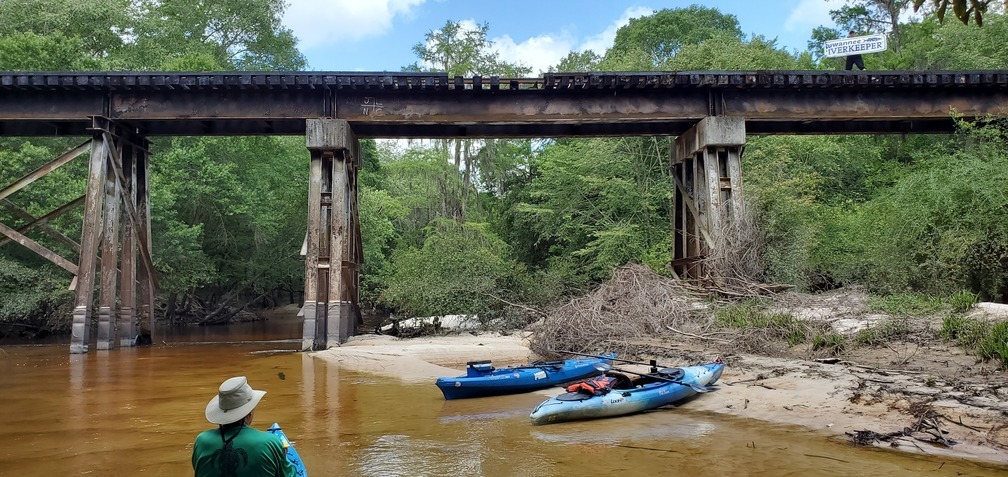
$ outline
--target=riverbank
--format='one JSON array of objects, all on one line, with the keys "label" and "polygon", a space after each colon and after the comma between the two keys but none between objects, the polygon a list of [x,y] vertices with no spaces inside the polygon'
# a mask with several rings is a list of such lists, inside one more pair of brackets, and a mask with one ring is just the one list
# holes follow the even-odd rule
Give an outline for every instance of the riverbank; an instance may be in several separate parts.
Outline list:
[{"label": "riverbank", "polygon": [[[726,358],[727,366],[716,391],[684,404],[691,409],[808,428],[828,438],[856,437],[879,447],[891,447],[908,452],[955,457],[1003,464],[1008,463],[1008,408],[989,387],[999,387],[1004,374],[970,383],[930,373],[884,369],[838,360],[815,361],[747,355],[733,355]],[[460,334],[404,339],[381,335],[365,335],[354,337],[341,346],[317,353],[313,356],[352,370],[395,377],[408,382],[432,382],[436,377],[463,374],[466,361],[491,358],[496,366],[524,363],[538,358],[527,347],[527,334]],[[676,366],[695,364],[667,357],[661,364]],[[539,391],[544,396],[556,395],[556,388]]]}]

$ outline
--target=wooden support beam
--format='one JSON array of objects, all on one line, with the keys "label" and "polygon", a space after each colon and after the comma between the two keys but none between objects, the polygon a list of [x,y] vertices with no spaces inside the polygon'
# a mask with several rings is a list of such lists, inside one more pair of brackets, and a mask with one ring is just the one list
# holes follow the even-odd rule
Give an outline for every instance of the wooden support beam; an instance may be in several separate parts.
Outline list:
[{"label": "wooden support beam", "polygon": [[[75,252],[79,254],[80,246],[77,242],[71,239],[51,226],[47,225],[50,221],[84,202],[84,195],[56,209],[42,217],[36,218],[28,212],[14,204],[7,199],[0,200],[0,204],[12,211],[14,214],[30,222],[18,229],[18,232],[24,233],[33,228],[38,227],[44,232],[63,244]],[[9,237],[0,239],[0,246],[10,241]]]},{"label": "wooden support beam", "polygon": [[78,273],[78,267],[74,264],[38,243],[15,230],[1,223],[0,224],[0,233],[14,241],[26,247],[60,267],[75,275]]},{"label": "wooden support beam", "polygon": [[729,182],[731,190],[731,200],[733,213],[740,213],[744,210],[741,159],[743,153],[744,147],[729,148],[728,153],[728,162],[727,166]]},{"label": "wooden support beam", "polygon": [[0,191],[0,200],[7,197],[70,161],[91,148],[91,141],[89,140],[74,148],[26,175]]},{"label": "wooden support beam", "polygon": [[108,151],[106,143],[99,134],[90,141],[91,148],[82,231],[78,278],[71,330],[71,339],[70,354],[87,353],[90,336],[90,323],[98,240],[101,231],[103,204],[103,195]]},{"label": "wooden support beam", "polygon": [[[151,238],[150,179],[150,161],[147,140],[143,139],[135,151],[137,219],[139,221],[132,230],[139,231],[139,236],[136,240],[137,249],[145,248],[152,251]],[[142,324],[146,320],[150,343],[154,338],[154,303],[155,277],[148,272],[147,268],[143,266],[143,271],[138,280],[138,293],[137,322]]]},{"label": "wooden support beam", "polygon": [[338,344],[344,342],[349,336],[345,334],[345,323],[348,319],[344,304],[346,296],[344,292],[346,285],[340,264],[347,259],[348,204],[348,175],[350,154],[344,149],[335,152],[331,168],[332,193],[331,218],[329,248],[330,263],[338,265],[329,271],[328,308],[328,317],[326,331],[328,343]]},{"label": "wooden support beam", "polygon": [[319,255],[321,220],[322,151],[311,151],[311,157],[309,174],[308,195],[307,227],[305,261],[305,288],[303,312],[304,316],[302,350],[310,350],[314,349],[316,329],[316,320],[318,300],[319,272]]},{"label": "wooden support beam", "polygon": [[714,233],[718,233],[721,229],[721,216],[720,218],[721,204],[720,175],[718,164],[719,159],[718,152],[712,147],[707,147],[705,156],[704,167],[702,173],[705,179],[703,183],[707,186],[704,191],[698,191],[704,193],[708,210],[706,223],[702,226],[707,228],[707,237]]},{"label": "wooden support beam", "polygon": [[110,350],[114,348],[116,335],[115,333],[118,277],[117,270],[119,250],[119,223],[121,195],[121,182],[117,177],[118,164],[114,164],[117,157],[121,157],[120,150],[121,145],[110,141],[111,137],[107,133],[104,139],[110,151],[116,151],[107,159],[104,194],[103,230],[101,244],[100,288],[99,292],[97,330],[97,350]]},{"label": "wooden support beam", "polygon": [[[123,225],[121,229],[120,286],[120,304],[117,325],[120,347],[128,347],[136,345],[137,287],[137,239],[132,231],[138,226],[133,223],[131,218],[124,208],[120,211],[120,219]],[[137,208],[136,195],[137,168],[136,164],[137,148],[127,145],[122,156],[123,163],[122,167],[127,176],[127,181],[122,190],[122,198],[127,207]]]}]

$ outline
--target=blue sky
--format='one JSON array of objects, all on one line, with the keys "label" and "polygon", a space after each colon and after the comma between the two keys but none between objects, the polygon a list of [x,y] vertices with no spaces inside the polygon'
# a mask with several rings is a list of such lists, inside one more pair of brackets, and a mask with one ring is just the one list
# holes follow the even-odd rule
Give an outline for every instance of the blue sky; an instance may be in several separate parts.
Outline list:
[{"label": "blue sky", "polygon": [[396,71],[417,61],[411,47],[422,40],[427,32],[438,29],[449,20],[489,24],[489,38],[502,58],[533,67],[533,77],[574,50],[592,49],[601,54],[612,43],[616,30],[631,18],[643,16],[656,10],[700,4],[736,16],[745,34],[777,38],[779,45],[791,50],[804,50],[813,28],[820,25],[832,25],[827,12],[844,4],[841,0],[721,0],[695,1],[657,0],[626,1],[614,0],[511,0],[506,2],[479,0],[288,0],[290,4],[283,21],[299,39],[299,49],[307,56],[310,71]]}]

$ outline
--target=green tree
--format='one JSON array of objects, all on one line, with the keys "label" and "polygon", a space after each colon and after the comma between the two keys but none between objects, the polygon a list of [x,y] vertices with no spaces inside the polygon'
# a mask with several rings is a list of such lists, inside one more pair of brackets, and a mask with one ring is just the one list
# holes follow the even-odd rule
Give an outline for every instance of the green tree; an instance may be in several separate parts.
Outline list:
[{"label": "green tree", "polygon": [[471,223],[460,224],[453,221],[437,220],[433,222],[421,248],[408,247],[397,250],[393,259],[395,266],[391,268],[382,299],[390,306],[408,316],[437,316],[451,314],[476,314],[483,322],[503,315],[503,303],[495,298],[511,295],[515,287],[513,275],[518,267],[507,259],[508,247],[483,224]]},{"label": "green tree", "polygon": [[933,32],[932,41],[927,43],[931,48],[922,52],[928,69],[946,69],[951,70],[964,69],[991,70],[1008,68],[1008,48],[1004,40],[1008,35],[1008,17],[1003,14],[987,14],[984,26],[979,28],[954,22],[944,24]]},{"label": "green tree", "polygon": [[178,68],[179,63],[202,68],[248,70],[300,70],[305,68],[305,59],[296,48],[296,41],[291,30],[282,25],[281,21],[286,4],[281,0],[138,0],[137,11],[141,12],[134,27],[131,47],[120,61],[124,67],[158,69],[169,67]]},{"label": "green tree", "polygon": [[49,2],[42,0],[3,0],[0,4],[0,37],[18,34],[30,33],[43,37],[52,36],[57,43],[60,38],[69,39],[79,42],[81,55],[95,60],[104,60],[120,51],[126,43],[125,39],[133,26],[132,10],[130,0],[83,0],[71,2]]},{"label": "green tree", "polygon": [[67,37],[60,33],[44,36],[31,32],[16,32],[11,34],[0,36],[0,70],[13,71],[66,71],[93,70],[99,68],[101,63],[92,57],[81,54],[84,45],[79,37]]},{"label": "green tree", "polygon": [[489,23],[483,23],[470,27],[467,23],[448,20],[441,29],[428,32],[425,41],[414,45],[412,49],[422,63],[415,63],[405,69],[413,71],[434,71],[445,72],[452,76],[496,75],[506,77],[522,77],[531,72],[531,68],[520,64],[514,64],[501,60],[498,52],[494,51],[487,37]]},{"label": "green tree", "polygon": [[586,50],[582,51],[571,51],[555,66],[550,67],[550,72],[590,72],[598,70],[601,58],[598,54],[591,50]]},{"label": "green tree", "polygon": [[618,69],[616,65],[639,65],[638,70],[651,70],[659,67],[675,55],[684,45],[697,44],[713,36],[726,34],[742,39],[742,34],[737,18],[733,15],[726,15],[715,9],[692,5],[686,8],[664,9],[651,15],[632,19],[617,31],[613,46],[605,53],[602,63],[605,69]]},{"label": "green tree", "polygon": [[1007,180],[1005,147],[1008,143],[1007,120],[1001,118],[989,123],[963,124],[963,130],[954,147],[947,152],[917,151],[921,159],[891,189],[865,206],[860,226],[866,233],[868,272],[867,281],[888,291],[911,289],[946,294],[952,290],[967,289],[980,293],[984,299],[1003,300],[1008,296],[1008,230],[1002,217],[1008,202],[1001,185]]},{"label": "green tree", "polygon": [[607,277],[613,268],[631,261],[643,262],[662,270],[664,265],[653,262],[656,256],[668,261],[669,211],[670,182],[666,170],[668,139],[651,138],[615,139],[561,140],[546,146],[536,158],[533,180],[522,194],[525,200],[514,207],[512,218],[508,221],[514,229],[508,239],[519,250],[546,250],[548,261],[557,260],[559,264],[574,264],[572,271],[595,281]]},{"label": "green tree", "polygon": [[[471,26],[467,23],[448,20],[441,29],[428,32],[425,42],[414,45],[413,50],[423,64],[416,63],[403,69],[414,71],[438,71],[445,72],[452,76],[471,76],[475,75],[488,76],[519,77],[527,75],[532,69],[519,63],[509,63],[500,59],[498,53],[487,38],[489,27],[487,23]],[[462,185],[459,198],[444,198],[446,202],[456,202],[461,206],[454,217],[464,221],[474,186],[472,180],[480,174],[478,167],[482,164],[491,166],[496,158],[496,140],[487,140],[477,143],[470,140],[455,139],[454,144],[454,159],[455,167],[462,176]],[[449,147],[449,140],[443,140],[439,144],[447,157]],[[477,155],[481,156],[478,162],[473,162]],[[477,147],[483,147],[482,151],[474,152]]]},{"label": "green tree", "polygon": [[830,11],[831,18],[838,25],[846,31],[852,31],[863,33],[867,32],[889,34],[896,45],[900,43],[899,26],[900,14],[911,6],[911,0],[846,0],[846,4],[835,10]]},{"label": "green tree", "polygon": [[[982,26],[984,14],[986,13],[993,0],[932,0],[928,3],[932,5],[939,20],[943,21],[950,5],[954,14],[963,24],[968,24],[971,19],[976,22],[978,26]],[[921,8],[927,0],[912,0],[915,12]]]},{"label": "green tree", "polygon": [[701,42],[683,46],[674,57],[670,58],[664,65],[665,70],[741,70],[774,69],[786,70],[795,69],[807,69],[812,67],[812,58],[806,53],[797,58],[788,52],[778,49],[775,41],[758,36],[747,42],[729,34],[720,34]]}]

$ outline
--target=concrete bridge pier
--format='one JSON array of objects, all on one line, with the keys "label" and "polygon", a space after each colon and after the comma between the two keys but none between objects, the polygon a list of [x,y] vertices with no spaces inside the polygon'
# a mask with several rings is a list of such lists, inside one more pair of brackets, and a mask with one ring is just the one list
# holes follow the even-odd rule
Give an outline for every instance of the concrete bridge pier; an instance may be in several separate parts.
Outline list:
[{"label": "concrete bridge pier", "polygon": [[735,212],[742,209],[741,155],[745,144],[745,121],[743,117],[721,116],[710,116],[703,119],[676,139],[670,150],[670,174],[676,184],[672,200],[673,258],[671,264],[673,272],[680,278],[702,278],[705,273],[702,261],[716,245],[713,238],[718,236],[726,221],[732,220]]},{"label": "concrete bridge pier", "polygon": [[306,267],[303,339],[302,350],[320,350],[343,343],[354,334],[361,317],[358,301],[359,270],[363,260],[358,209],[358,175],[361,157],[360,144],[347,121],[327,118],[306,120],[306,143],[311,155],[308,206],[308,228],[303,252]]}]

